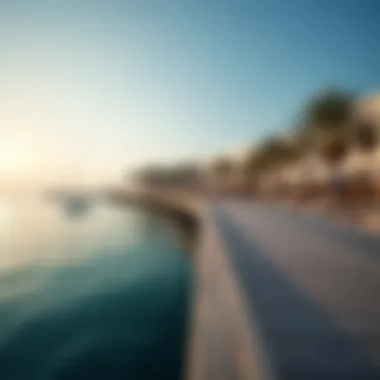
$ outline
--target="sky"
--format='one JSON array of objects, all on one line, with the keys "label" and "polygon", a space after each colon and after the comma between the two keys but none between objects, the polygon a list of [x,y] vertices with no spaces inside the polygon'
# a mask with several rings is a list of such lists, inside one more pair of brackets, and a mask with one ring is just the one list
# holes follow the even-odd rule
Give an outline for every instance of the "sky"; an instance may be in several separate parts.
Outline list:
[{"label": "sky", "polygon": [[128,1],[98,0],[0,0],[0,181],[37,181],[47,183],[66,181],[82,181],[88,183],[103,183],[120,180],[125,170],[154,162],[171,162],[198,158],[202,160],[223,152],[254,144],[266,135],[289,128],[308,98],[316,91],[332,86],[339,86],[365,94],[380,90],[380,52],[379,48],[380,24],[380,0],[218,0],[132,0]]}]

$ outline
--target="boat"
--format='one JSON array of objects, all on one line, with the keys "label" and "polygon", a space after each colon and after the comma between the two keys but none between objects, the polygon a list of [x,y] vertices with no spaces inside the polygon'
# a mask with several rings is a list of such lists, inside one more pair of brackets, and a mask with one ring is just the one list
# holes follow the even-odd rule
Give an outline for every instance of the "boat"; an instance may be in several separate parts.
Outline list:
[{"label": "boat", "polygon": [[84,196],[68,196],[64,201],[64,207],[66,211],[69,215],[78,216],[82,215],[87,212],[88,212],[91,206],[91,204],[90,199]]}]

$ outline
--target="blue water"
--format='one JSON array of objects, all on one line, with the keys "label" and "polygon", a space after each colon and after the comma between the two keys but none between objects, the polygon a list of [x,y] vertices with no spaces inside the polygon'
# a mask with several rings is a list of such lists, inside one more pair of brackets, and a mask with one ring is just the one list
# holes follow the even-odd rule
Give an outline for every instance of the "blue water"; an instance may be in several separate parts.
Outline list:
[{"label": "blue water", "polygon": [[98,203],[88,215],[71,217],[57,205],[39,200],[0,200],[0,380],[98,379],[180,379],[184,351],[190,282],[190,269],[188,256],[183,251],[175,233],[159,219],[140,211]]}]

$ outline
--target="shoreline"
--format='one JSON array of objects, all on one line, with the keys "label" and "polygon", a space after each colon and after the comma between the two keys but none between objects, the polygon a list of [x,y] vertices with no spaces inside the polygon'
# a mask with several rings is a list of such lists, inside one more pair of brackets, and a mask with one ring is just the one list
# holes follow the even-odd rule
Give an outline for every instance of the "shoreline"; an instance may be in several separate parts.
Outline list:
[{"label": "shoreline", "polygon": [[161,219],[175,230],[175,233],[179,235],[181,244],[188,254],[194,254],[200,227],[200,218],[195,211],[185,210],[178,207],[172,206],[168,203],[163,203],[140,198],[135,199],[121,196],[117,197],[110,197],[108,201],[117,205],[135,207],[138,209],[143,210]]}]

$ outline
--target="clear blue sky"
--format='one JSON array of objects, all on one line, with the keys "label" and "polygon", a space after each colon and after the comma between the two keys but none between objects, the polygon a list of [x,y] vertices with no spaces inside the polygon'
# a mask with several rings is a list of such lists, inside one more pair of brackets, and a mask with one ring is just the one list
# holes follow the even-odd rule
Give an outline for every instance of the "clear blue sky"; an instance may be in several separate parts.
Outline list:
[{"label": "clear blue sky", "polygon": [[54,176],[63,178],[76,170],[89,180],[95,178],[105,180],[117,178],[125,167],[147,162],[210,156],[216,153],[253,143],[269,132],[287,128],[308,97],[314,92],[327,86],[338,85],[364,93],[377,90],[380,86],[380,0],[262,0],[258,1],[156,0],[115,1],[109,0],[0,1],[0,129],[0,175],[12,177],[29,175],[42,178]]}]

